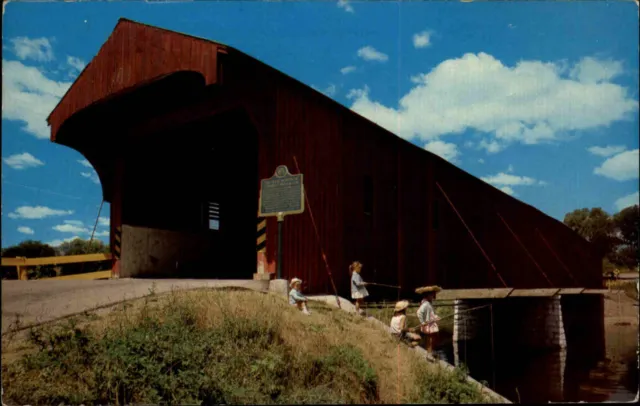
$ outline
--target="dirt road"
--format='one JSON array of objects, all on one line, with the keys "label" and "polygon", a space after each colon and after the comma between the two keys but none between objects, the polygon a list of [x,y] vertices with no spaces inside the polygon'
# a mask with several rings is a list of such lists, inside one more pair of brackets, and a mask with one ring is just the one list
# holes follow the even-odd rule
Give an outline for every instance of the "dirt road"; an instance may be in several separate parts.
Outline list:
[{"label": "dirt road", "polygon": [[173,289],[189,289],[207,287],[243,287],[254,290],[267,290],[269,281],[237,280],[195,280],[173,279],[120,279],[116,280],[44,280],[22,281],[2,281],[2,333],[7,332],[11,327],[15,327],[18,320],[22,327],[53,320],[92,309],[147,295],[153,290],[157,293],[169,292]]}]

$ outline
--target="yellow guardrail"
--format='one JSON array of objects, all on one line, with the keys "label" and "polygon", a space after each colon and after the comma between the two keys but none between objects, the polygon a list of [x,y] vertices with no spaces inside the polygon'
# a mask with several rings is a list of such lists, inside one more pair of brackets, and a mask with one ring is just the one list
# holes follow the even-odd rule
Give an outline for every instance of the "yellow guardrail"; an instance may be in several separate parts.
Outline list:
[{"label": "yellow guardrail", "polygon": [[112,259],[112,254],[108,253],[100,253],[98,254],[89,254],[51,257],[31,258],[22,257],[8,258],[1,258],[1,266],[14,266],[17,268],[18,278],[21,280],[28,280],[26,270],[28,267],[42,265],[57,265],[74,263],[93,262],[98,262]]}]

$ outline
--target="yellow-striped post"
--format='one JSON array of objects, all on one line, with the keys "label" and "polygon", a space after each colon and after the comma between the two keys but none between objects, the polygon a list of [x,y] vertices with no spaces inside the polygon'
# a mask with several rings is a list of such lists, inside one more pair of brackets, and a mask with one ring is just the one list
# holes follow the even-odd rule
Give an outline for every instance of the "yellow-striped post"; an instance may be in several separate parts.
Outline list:
[{"label": "yellow-striped post", "polygon": [[114,262],[112,270],[113,276],[115,278],[119,278],[120,274],[121,245],[122,237],[122,230],[121,226],[116,226],[114,233],[114,248],[113,246],[114,252]]},{"label": "yellow-striped post", "polygon": [[271,275],[269,273],[266,269],[266,240],[267,222],[266,218],[258,216],[257,221],[256,247],[257,251],[257,273],[254,274],[254,280],[269,280]]}]

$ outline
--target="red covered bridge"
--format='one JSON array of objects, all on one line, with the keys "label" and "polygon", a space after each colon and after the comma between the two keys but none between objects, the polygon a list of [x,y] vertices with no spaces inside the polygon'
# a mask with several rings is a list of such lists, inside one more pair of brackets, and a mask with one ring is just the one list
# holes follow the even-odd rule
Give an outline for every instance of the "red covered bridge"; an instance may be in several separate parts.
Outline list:
[{"label": "red covered bridge", "polygon": [[[319,244],[309,213],[288,217],[284,224],[283,278],[301,277],[310,293],[332,292],[322,255],[324,251],[340,294],[349,295],[348,264],[355,259],[363,262],[366,281],[403,286],[404,295],[417,286],[436,283],[448,289],[485,288],[602,288],[601,258],[588,243],[563,224],[474,177],[442,159],[398,137],[307,86],[237,50],[215,42],[121,19],[114,31],[50,115],[51,140],[79,151],[91,162],[100,177],[105,201],[111,202],[111,246],[122,277],[166,276],[170,277],[251,278],[256,269],[256,220],[260,179],[270,177],[278,165],[285,164],[295,174],[297,159],[320,238]],[[276,219],[267,219],[266,255],[271,271],[276,257]],[[219,220],[219,229],[209,229],[210,212]]]}]

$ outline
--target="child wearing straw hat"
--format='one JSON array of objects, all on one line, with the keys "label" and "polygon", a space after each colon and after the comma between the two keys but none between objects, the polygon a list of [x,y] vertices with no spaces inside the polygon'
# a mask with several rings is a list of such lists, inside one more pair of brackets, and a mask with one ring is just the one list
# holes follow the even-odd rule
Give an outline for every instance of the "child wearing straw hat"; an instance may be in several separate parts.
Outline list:
[{"label": "child wearing straw hat", "polygon": [[302,280],[297,278],[293,278],[290,283],[289,301],[290,305],[296,306],[306,315],[310,315],[310,312],[308,311],[307,304],[308,299],[303,295],[301,293],[301,288]]},{"label": "child wearing straw hat", "polygon": [[439,329],[437,323],[440,319],[435,313],[432,304],[436,297],[436,294],[442,290],[439,286],[428,286],[424,287],[416,288],[415,292],[423,296],[417,315],[420,323],[420,333],[424,340],[425,348],[428,354],[427,358],[433,361],[433,350]]},{"label": "child wearing straw hat", "polygon": [[409,306],[409,302],[405,300],[396,303],[394,310],[394,315],[391,320],[390,325],[391,333],[402,340],[409,343],[413,347],[417,345],[421,337],[417,334],[413,333],[410,329],[406,328],[406,310]]},{"label": "child wearing straw hat", "polygon": [[357,313],[362,315],[365,312],[360,308],[364,302],[364,298],[370,295],[365,287],[368,283],[364,282],[360,274],[363,266],[360,262],[356,261],[349,266],[349,270],[351,273],[351,296],[356,302],[355,308]]}]

